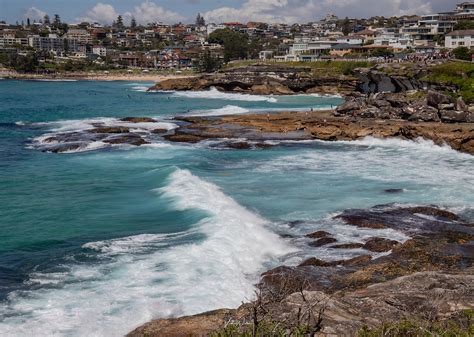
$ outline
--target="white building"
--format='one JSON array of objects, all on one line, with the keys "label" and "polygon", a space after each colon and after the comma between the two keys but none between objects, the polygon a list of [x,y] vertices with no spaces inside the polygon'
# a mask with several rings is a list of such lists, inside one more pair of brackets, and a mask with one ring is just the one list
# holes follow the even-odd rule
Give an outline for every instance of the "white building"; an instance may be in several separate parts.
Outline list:
[{"label": "white building", "polygon": [[207,28],[207,34],[208,36],[214,32],[215,31],[219,29],[225,29],[226,27],[225,25],[221,24],[216,24],[210,23],[212,24],[208,24],[206,28]]},{"label": "white building", "polygon": [[470,49],[474,47],[474,30],[457,30],[459,31],[454,31],[446,35],[445,40],[445,47],[449,49],[454,49],[458,47],[465,47],[470,48]]},{"label": "white building", "polygon": [[107,49],[105,47],[101,46],[93,46],[92,50],[92,54],[95,55],[97,55],[101,57],[106,57],[107,53]]},{"label": "white building", "polygon": [[271,59],[274,53],[273,51],[269,50],[264,50],[259,52],[259,59],[264,61],[267,60]]}]

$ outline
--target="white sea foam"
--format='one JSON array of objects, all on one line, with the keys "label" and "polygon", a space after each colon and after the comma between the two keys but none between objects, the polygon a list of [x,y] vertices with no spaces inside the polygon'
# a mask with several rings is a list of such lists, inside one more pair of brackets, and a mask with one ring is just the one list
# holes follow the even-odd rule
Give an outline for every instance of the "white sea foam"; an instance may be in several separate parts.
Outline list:
[{"label": "white sea foam", "polygon": [[173,96],[180,97],[192,98],[209,99],[232,100],[233,101],[255,101],[253,102],[261,101],[265,101],[273,103],[277,103],[277,98],[271,96],[253,95],[249,94],[231,93],[221,92],[214,88],[209,89],[211,90],[203,91],[172,91]]},{"label": "white sea foam", "polygon": [[192,112],[186,115],[197,116],[213,116],[232,115],[249,113],[251,111],[248,109],[237,106],[231,105],[227,105],[223,107],[218,109],[206,110],[200,110],[190,111]]},{"label": "white sea foam", "polygon": [[144,86],[135,86],[131,88],[131,90],[139,92],[147,92],[149,88],[150,87]]},{"label": "white sea foam", "polygon": [[[105,261],[91,265],[74,265],[67,267],[65,272],[32,274],[29,282],[47,286],[32,290],[10,293],[10,303],[0,308],[0,315],[6,318],[0,324],[1,336],[120,336],[150,319],[172,315],[190,314],[221,307],[236,307],[246,298],[252,297],[253,285],[266,262],[277,258],[292,251],[281,239],[266,228],[269,222],[245,208],[226,195],[215,185],[205,181],[185,170],[176,170],[170,177],[166,186],[156,191],[159,197],[171,201],[175,208],[182,211],[198,209],[208,215],[190,231],[176,234],[139,235],[126,238],[87,243],[83,248],[96,250]],[[200,240],[186,241],[186,236],[197,234],[204,237]]]},{"label": "white sea foam", "polygon": [[[127,127],[132,132],[138,133],[145,137],[149,137],[152,133],[152,131],[157,129],[172,130],[179,126],[170,122],[159,122],[161,121],[146,123],[132,123],[113,118],[93,118],[95,119],[73,120],[67,120],[45,123],[34,123],[34,125],[50,128],[50,132],[34,138],[32,144],[33,148],[37,147],[48,152],[48,146],[60,144],[59,142],[51,138],[58,134],[80,132],[93,129],[98,126],[105,127]],[[86,136],[83,146],[70,150],[61,153],[76,153],[96,150],[108,147],[117,146],[101,141],[95,141],[87,140]],[[126,145],[121,146],[126,148]]]}]

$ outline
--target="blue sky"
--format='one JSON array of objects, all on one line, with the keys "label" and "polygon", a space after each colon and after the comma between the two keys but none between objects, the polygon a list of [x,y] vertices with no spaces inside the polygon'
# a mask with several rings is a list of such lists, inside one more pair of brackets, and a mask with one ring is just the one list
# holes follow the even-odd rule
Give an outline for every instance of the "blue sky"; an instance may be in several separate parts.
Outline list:
[{"label": "blue sky", "polygon": [[50,16],[57,13],[67,22],[77,22],[82,20],[99,21],[103,23],[109,23],[115,15],[121,14],[130,19],[133,15],[139,21],[145,23],[150,21],[175,22],[192,22],[198,12],[203,13],[208,20],[213,22],[236,21],[246,22],[251,21],[286,22],[286,23],[315,21],[321,19],[326,13],[330,12],[340,16],[359,17],[368,17],[376,15],[383,15],[387,16],[417,13],[424,14],[452,9],[461,0],[232,0],[172,0],[166,1],[156,0],[10,0],[0,0],[0,19],[9,22],[21,21],[27,17],[36,18],[47,12]]}]

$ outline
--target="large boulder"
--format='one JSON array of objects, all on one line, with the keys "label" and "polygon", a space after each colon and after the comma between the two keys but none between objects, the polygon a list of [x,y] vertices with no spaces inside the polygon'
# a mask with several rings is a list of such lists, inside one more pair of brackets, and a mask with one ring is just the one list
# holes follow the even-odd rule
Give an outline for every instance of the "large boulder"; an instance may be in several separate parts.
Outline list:
[{"label": "large boulder", "polygon": [[431,91],[430,89],[427,94],[427,104],[432,107],[437,108],[439,108],[440,103],[441,104],[447,104],[454,103],[454,101],[452,97],[442,93],[435,91]]},{"label": "large boulder", "polygon": [[366,104],[361,100],[357,99],[353,99],[348,101],[341,105],[336,109],[336,112],[340,114],[348,114],[354,111],[360,110],[366,107]]},{"label": "large boulder", "polygon": [[450,123],[463,123],[472,121],[472,116],[473,114],[467,111],[447,110],[440,110],[439,113],[440,117],[443,122]]}]

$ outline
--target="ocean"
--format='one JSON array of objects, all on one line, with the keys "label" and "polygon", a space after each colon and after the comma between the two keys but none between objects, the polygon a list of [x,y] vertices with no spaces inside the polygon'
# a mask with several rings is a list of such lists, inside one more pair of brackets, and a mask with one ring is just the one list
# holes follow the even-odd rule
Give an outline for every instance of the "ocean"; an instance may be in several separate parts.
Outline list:
[{"label": "ocean", "polygon": [[[402,241],[408,239],[404,234],[390,229],[360,229],[345,225],[332,217],[347,208],[366,208],[381,204],[436,205],[453,210],[474,221],[474,157],[427,141],[382,140],[371,138],[349,142],[304,141],[298,142],[271,142],[276,146],[266,149],[240,150],[211,146],[210,142],[191,144],[171,143],[159,138],[150,144],[138,147],[113,145],[95,142],[60,155],[41,151],[45,138],[58,132],[78,132],[96,121],[107,124],[124,117],[145,116],[160,120],[157,126],[169,129],[178,127],[172,117],[178,115],[214,115],[293,110],[326,109],[341,103],[341,98],[312,95],[290,96],[257,96],[221,93],[214,90],[203,92],[145,92],[152,83],[108,82],[61,82],[0,80],[0,302],[0,336],[119,336],[154,318],[193,314],[218,308],[235,307],[252,298],[254,286],[262,272],[279,265],[295,265],[309,257],[332,260],[360,255],[360,249],[342,250],[309,247],[303,234],[321,230],[329,231],[339,242],[362,242],[373,235]],[[401,189],[402,193],[387,193],[386,189]],[[289,226],[298,220],[299,226]]]}]

